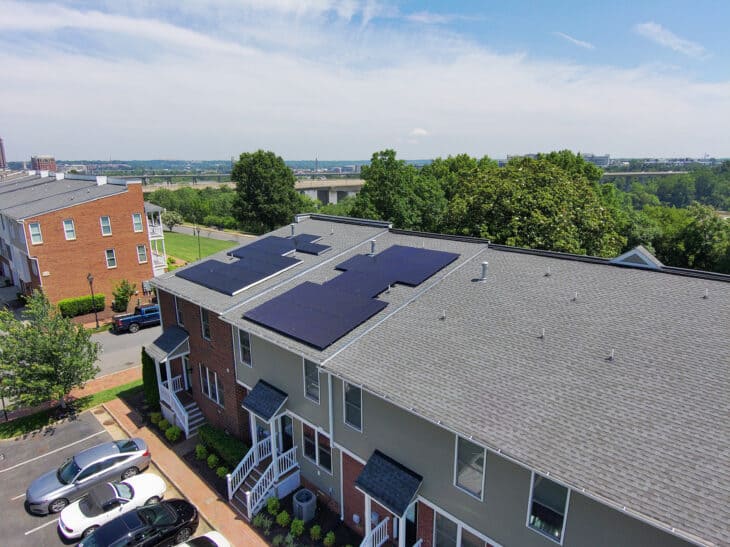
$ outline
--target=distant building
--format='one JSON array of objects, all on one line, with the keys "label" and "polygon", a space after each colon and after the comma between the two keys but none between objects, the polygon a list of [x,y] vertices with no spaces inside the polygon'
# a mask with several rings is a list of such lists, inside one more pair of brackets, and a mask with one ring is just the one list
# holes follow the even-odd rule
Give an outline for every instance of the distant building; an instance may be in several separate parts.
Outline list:
[{"label": "distant building", "polygon": [[57,167],[55,159],[53,156],[43,155],[36,156],[31,156],[31,169],[38,171],[46,171],[55,172],[57,171]]},{"label": "distant building", "polygon": [[595,165],[600,168],[607,168],[610,164],[610,155],[603,155],[599,156],[592,154],[581,154],[582,158],[586,161]]},{"label": "distant building", "polygon": [[4,139],[0,138],[0,170],[4,170],[7,169],[7,163],[4,146],[3,140]]}]

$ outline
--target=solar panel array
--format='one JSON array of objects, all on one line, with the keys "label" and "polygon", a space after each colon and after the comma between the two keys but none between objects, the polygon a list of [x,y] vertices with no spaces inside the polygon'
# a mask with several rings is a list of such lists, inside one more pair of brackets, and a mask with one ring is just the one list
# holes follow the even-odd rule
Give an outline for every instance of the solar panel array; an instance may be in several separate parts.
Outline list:
[{"label": "solar panel array", "polygon": [[268,236],[251,243],[228,252],[228,255],[240,258],[244,258],[253,254],[260,253],[283,255],[296,251],[314,255],[319,255],[330,249],[330,246],[314,243],[323,236],[308,234],[300,234],[293,237]]},{"label": "solar panel array", "polygon": [[245,313],[243,317],[321,350],[327,347],[366,321],[386,307],[388,303],[375,299],[379,294],[395,283],[417,286],[459,257],[459,254],[395,245],[376,255],[357,255],[335,267],[345,272],[321,285],[310,282],[305,282]]}]

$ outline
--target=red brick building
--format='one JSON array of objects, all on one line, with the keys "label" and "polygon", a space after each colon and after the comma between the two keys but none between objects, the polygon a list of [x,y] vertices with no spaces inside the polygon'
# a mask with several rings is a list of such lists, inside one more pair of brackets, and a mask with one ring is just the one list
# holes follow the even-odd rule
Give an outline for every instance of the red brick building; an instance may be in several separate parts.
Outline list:
[{"label": "red brick building", "polygon": [[94,293],[105,295],[107,305],[111,304],[113,287],[123,279],[130,281],[141,291],[143,282],[164,271],[165,257],[153,252],[152,240],[162,238],[159,208],[146,214],[141,183],[101,177],[50,175],[44,171],[39,173],[31,172],[7,178],[0,184],[0,270],[21,292],[28,293],[37,288],[42,289],[52,302],[71,297],[84,296],[91,293],[87,275],[92,273]]},{"label": "red brick building", "polygon": [[55,158],[53,156],[43,155],[36,156],[31,156],[31,169],[38,171],[46,171],[55,172],[57,169]]}]

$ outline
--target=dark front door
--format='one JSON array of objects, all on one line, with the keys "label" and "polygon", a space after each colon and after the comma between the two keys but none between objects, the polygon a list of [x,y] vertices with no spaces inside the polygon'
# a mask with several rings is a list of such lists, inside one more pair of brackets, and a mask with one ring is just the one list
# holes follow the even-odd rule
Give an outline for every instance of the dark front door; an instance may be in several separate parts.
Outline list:
[{"label": "dark front door", "polygon": [[406,546],[411,546],[415,544],[419,538],[417,536],[417,503],[413,503],[408,509],[404,517],[406,520]]},{"label": "dark front door", "polygon": [[282,454],[293,448],[293,428],[292,419],[287,415],[282,415],[280,418],[279,430],[280,446],[279,445],[280,454]]},{"label": "dark front door", "polygon": [[185,370],[186,382],[187,386],[185,390],[192,395],[192,384],[193,366],[190,362],[189,357],[183,357],[183,359]]}]

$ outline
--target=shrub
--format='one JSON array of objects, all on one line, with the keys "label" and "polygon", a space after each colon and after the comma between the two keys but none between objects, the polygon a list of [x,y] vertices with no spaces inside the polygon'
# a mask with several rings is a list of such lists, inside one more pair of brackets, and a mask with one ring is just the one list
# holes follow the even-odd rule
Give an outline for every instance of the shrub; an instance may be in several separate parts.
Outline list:
[{"label": "shrub", "polygon": [[311,527],[310,532],[310,538],[314,541],[318,541],[320,540],[322,536],[321,527],[320,525],[315,525]]},{"label": "shrub", "polygon": [[278,498],[274,497],[270,497],[267,501],[267,511],[270,515],[275,516],[279,513],[280,507],[280,502]]},{"label": "shrub", "polygon": [[157,425],[161,420],[162,416],[161,412],[151,412],[149,416],[151,424]]},{"label": "shrub", "polygon": [[207,459],[207,464],[210,469],[214,469],[218,466],[219,460],[218,456],[215,454],[210,454]]},{"label": "shrub", "polygon": [[264,515],[261,513],[257,513],[252,520],[252,525],[256,528],[261,528],[263,527],[263,523]]},{"label": "shrub", "polygon": [[290,529],[290,533],[294,538],[298,538],[303,534],[304,530],[304,521],[300,519],[294,519],[291,523]]},{"label": "shrub", "polygon": [[165,430],[165,435],[168,440],[172,443],[177,442],[181,438],[182,434],[182,430],[177,426],[172,426]]},{"label": "shrub", "polygon": [[171,425],[169,421],[165,419],[161,419],[157,424],[159,429],[163,431],[163,432],[167,430]]},{"label": "shrub", "polygon": [[205,423],[198,431],[200,440],[209,450],[217,453],[223,462],[231,468],[235,468],[248,451],[248,447],[241,441],[219,429]]},{"label": "shrub", "polygon": [[136,285],[124,279],[117,284],[112,292],[114,298],[113,305],[113,310],[119,312],[126,312],[130,298],[136,291]]},{"label": "shrub", "polygon": [[204,445],[200,443],[196,445],[195,450],[195,456],[197,460],[206,460],[208,456],[208,451]]},{"label": "shrub", "polygon": [[216,470],[216,475],[220,478],[225,478],[228,473],[228,471],[227,467],[223,466],[219,466]]},{"label": "shrub", "polygon": [[289,514],[286,510],[282,510],[276,517],[276,520],[277,524],[283,527],[287,527],[289,525],[291,518]]},{"label": "shrub", "polygon": [[142,372],[145,400],[148,406],[154,409],[160,409],[159,399],[160,399],[154,360],[148,355],[143,347],[141,352]]},{"label": "shrub", "polygon": [[63,299],[57,302],[58,309],[64,317],[74,317],[87,314],[95,311],[103,311],[105,307],[105,294],[95,294],[93,302],[90,295],[79,297]]},{"label": "shrub", "polygon": [[335,533],[333,531],[329,531],[326,535],[323,541],[323,544],[327,547],[331,547],[335,545],[336,537],[335,538]]},{"label": "shrub", "polygon": [[277,534],[272,540],[272,546],[276,547],[280,547],[284,542],[284,536],[280,534]]},{"label": "shrub", "polygon": [[267,537],[270,534],[273,523],[273,519],[269,517],[264,517],[263,520],[263,527],[264,533]]},{"label": "shrub", "polygon": [[294,537],[293,537],[291,533],[290,533],[288,534],[287,534],[284,541],[285,545],[289,547],[293,547],[297,545],[297,544]]}]

